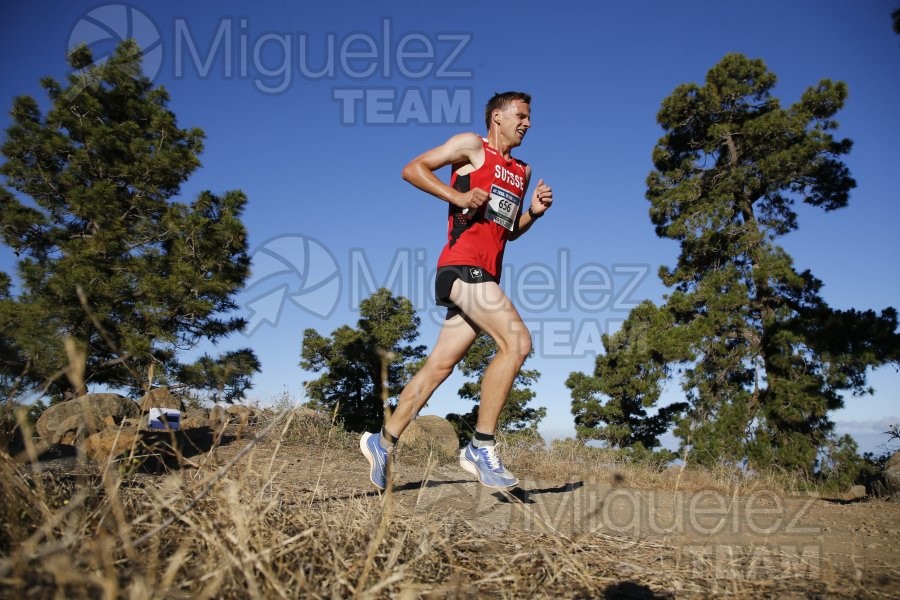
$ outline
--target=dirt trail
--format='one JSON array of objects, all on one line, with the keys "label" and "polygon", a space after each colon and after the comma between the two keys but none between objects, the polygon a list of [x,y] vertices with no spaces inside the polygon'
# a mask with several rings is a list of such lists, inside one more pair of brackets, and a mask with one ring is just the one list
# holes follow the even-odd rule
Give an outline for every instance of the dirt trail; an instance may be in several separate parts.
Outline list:
[{"label": "dirt trail", "polygon": [[[407,458],[396,461],[392,499],[395,518],[418,516],[432,522],[455,522],[480,533],[514,540],[526,550],[530,540],[554,540],[580,547],[603,545],[621,557],[621,569],[688,572],[699,579],[721,581],[723,593],[750,583],[791,581],[791,591],[800,586],[800,597],[900,597],[900,504],[877,501],[849,501],[808,497],[790,497],[759,489],[679,491],[641,489],[582,479],[536,479],[520,472],[520,486],[509,492],[486,489],[453,462],[426,468],[426,461]],[[368,481],[368,464],[356,450],[329,448],[326,461],[323,456],[282,447],[278,455],[284,462],[278,478],[283,484],[332,502],[357,498],[369,499],[375,508],[386,499]],[[240,446],[239,442],[221,450],[224,458]]]}]

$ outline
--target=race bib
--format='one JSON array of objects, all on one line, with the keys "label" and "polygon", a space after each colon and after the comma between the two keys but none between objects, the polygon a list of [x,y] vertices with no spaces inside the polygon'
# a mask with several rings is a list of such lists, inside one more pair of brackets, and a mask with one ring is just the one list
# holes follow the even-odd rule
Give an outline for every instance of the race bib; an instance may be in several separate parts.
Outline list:
[{"label": "race bib", "polygon": [[494,222],[510,231],[514,229],[515,220],[518,215],[518,211],[521,200],[520,198],[507,190],[493,184],[490,191],[490,197],[485,214],[486,219]]}]

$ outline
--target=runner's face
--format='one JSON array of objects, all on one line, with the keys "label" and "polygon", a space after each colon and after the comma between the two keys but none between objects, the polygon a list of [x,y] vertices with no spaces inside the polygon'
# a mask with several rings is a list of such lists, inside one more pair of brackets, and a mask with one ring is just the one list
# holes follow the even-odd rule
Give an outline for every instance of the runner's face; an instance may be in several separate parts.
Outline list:
[{"label": "runner's face", "polygon": [[524,137],[531,125],[530,117],[531,113],[529,104],[521,100],[513,100],[503,109],[498,109],[499,117],[499,130],[502,137],[507,140],[513,146],[518,146],[522,141]]}]

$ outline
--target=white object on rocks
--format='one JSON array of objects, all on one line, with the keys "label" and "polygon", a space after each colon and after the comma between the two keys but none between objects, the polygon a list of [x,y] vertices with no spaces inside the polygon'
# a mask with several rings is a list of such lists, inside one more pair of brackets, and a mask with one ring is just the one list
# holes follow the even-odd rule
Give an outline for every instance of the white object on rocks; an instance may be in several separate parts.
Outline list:
[{"label": "white object on rocks", "polygon": [[181,420],[181,413],[178,409],[170,408],[163,408],[155,407],[149,409],[148,416],[148,427],[152,430],[169,430],[176,431],[180,430]]}]

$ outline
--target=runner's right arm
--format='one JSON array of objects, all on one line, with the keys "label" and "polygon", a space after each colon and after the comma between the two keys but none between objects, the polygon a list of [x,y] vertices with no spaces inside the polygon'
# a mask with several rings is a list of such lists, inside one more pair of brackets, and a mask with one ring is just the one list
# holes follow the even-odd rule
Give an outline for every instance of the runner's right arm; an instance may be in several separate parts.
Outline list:
[{"label": "runner's right arm", "polygon": [[423,153],[409,162],[402,171],[403,179],[420,189],[440,199],[462,208],[476,209],[488,200],[488,193],[481,189],[475,188],[467,192],[459,192],[443,182],[433,172],[448,165],[452,165],[454,169],[465,169],[470,166],[469,171],[477,168],[484,162],[484,153],[482,139],[475,133],[465,133],[453,136],[444,143]]}]

